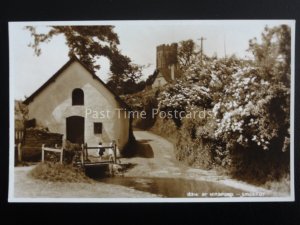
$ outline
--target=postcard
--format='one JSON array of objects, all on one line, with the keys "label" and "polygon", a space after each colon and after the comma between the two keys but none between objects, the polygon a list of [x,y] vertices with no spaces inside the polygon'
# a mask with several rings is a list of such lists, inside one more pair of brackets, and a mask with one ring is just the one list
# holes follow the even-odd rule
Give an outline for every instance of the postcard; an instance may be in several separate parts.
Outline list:
[{"label": "postcard", "polygon": [[10,135],[9,202],[271,202],[294,201],[294,114],[295,20],[137,20],[133,21],[87,21],[9,22],[10,100]]}]

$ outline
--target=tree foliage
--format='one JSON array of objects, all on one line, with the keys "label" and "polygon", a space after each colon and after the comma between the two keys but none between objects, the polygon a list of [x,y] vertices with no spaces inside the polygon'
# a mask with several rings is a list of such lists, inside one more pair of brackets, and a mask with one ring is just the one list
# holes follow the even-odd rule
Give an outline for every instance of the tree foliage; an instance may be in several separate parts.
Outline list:
[{"label": "tree foliage", "polygon": [[142,74],[141,73],[142,67],[133,64],[128,56],[122,54],[118,48],[119,43],[120,44],[118,35],[113,30],[115,26],[104,25],[106,26],[50,26],[49,32],[43,33],[38,33],[36,27],[30,26],[26,27],[30,32],[34,40],[28,45],[33,48],[36,55],[39,56],[41,53],[41,43],[49,43],[53,37],[59,35],[64,35],[69,51],[69,56],[75,55],[86,65],[93,71],[96,71],[100,69],[100,65],[96,63],[98,59],[103,56],[110,60],[110,69],[111,73],[110,82],[113,86],[117,86],[120,88],[118,89],[126,87],[122,84],[128,80],[130,80],[135,83],[138,81]]},{"label": "tree foliage", "polygon": [[266,79],[271,80],[269,79],[277,80],[283,82],[288,85],[290,81],[290,77],[291,49],[291,28],[287,25],[282,25],[271,28],[265,27],[265,29],[261,36],[261,42],[260,44],[256,38],[249,40],[249,51],[253,53],[256,62],[258,66],[262,69]]},{"label": "tree foliage", "polygon": [[196,50],[196,46],[194,41],[190,39],[188,40],[186,40],[179,42],[178,53],[178,60],[180,68],[184,70],[190,66],[195,63],[197,55]]},{"label": "tree foliage", "polygon": [[[130,61],[125,57],[121,57],[121,55],[117,48],[119,41],[118,35],[113,31],[114,26],[50,26],[50,30],[46,33],[38,33],[36,27],[30,26],[25,27],[30,31],[33,38],[33,42],[28,45],[33,48],[38,57],[41,53],[41,43],[49,43],[54,36],[61,35],[65,35],[66,43],[69,48],[69,56],[74,55],[78,56],[81,61],[94,71],[100,69],[100,65],[96,65],[96,59],[102,56],[107,57],[111,62],[111,66],[113,69],[115,71],[118,64],[117,59],[124,61],[128,64]],[[123,64],[121,66],[125,67]]]},{"label": "tree foliage", "polygon": [[110,77],[107,83],[109,87],[110,87],[114,90],[116,94],[130,94],[138,92],[144,89],[146,85],[145,81],[141,80],[142,74],[143,76],[142,71],[144,67],[145,66],[140,66],[136,64],[131,64],[130,68],[126,69],[125,73],[121,73],[116,76],[112,75]]}]

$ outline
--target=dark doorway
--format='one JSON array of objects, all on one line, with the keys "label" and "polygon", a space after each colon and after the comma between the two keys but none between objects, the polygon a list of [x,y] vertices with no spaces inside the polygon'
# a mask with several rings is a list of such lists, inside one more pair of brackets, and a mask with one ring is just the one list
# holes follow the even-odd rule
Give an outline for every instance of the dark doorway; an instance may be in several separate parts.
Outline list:
[{"label": "dark doorway", "polygon": [[84,117],[78,116],[71,116],[66,119],[66,132],[67,140],[73,143],[83,144],[84,142]]}]

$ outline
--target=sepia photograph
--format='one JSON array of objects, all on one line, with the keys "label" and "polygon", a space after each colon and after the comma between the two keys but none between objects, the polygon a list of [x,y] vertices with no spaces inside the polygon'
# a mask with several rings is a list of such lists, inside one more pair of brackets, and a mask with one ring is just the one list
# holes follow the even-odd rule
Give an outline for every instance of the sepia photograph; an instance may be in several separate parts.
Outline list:
[{"label": "sepia photograph", "polygon": [[294,114],[295,20],[135,20],[131,21],[63,21],[35,22],[9,22],[9,55],[10,127],[9,172],[9,202],[282,202],[295,200],[294,173]]}]

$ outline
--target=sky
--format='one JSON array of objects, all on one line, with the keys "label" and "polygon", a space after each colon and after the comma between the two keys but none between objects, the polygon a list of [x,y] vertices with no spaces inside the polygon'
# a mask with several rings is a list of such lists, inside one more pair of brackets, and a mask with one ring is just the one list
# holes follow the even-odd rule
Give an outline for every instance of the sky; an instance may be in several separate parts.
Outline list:
[{"label": "sky", "polygon": [[[203,49],[204,53],[210,56],[216,53],[218,57],[224,57],[226,48],[226,56],[234,54],[243,58],[250,58],[251,54],[247,52],[249,40],[256,37],[259,41],[265,25],[271,27],[283,24],[293,25],[293,21],[279,20],[238,20],[188,21],[185,20],[181,21],[101,21],[57,22],[13,22],[9,24],[9,43],[10,65],[10,87],[13,89],[14,99],[20,99],[24,100],[25,96],[29,97],[34,92],[68,61],[68,48],[63,35],[56,36],[48,43],[41,44],[42,54],[36,57],[32,48],[27,45],[33,40],[28,30],[23,29],[26,26],[36,26],[37,30],[43,32],[47,31],[47,26],[54,25],[115,25],[114,31],[118,34],[120,42],[119,48],[123,54],[129,56],[134,63],[141,65],[150,65],[143,72],[145,78],[155,70],[156,58],[156,46],[191,39],[200,45],[200,37],[206,38],[203,44]],[[109,61],[105,58],[101,58],[100,63],[102,68],[96,73],[103,81],[107,81],[109,70]]]}]

